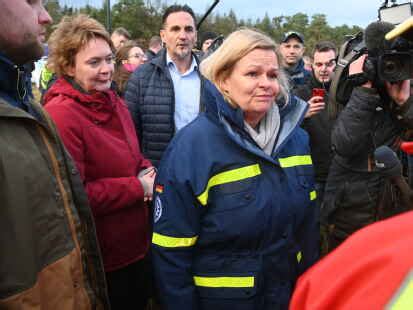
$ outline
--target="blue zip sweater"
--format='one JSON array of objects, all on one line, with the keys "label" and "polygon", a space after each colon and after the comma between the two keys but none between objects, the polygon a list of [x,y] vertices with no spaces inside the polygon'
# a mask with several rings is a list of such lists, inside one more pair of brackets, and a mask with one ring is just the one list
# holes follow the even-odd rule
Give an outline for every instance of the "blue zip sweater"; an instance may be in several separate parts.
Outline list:
[{"label": "blue zip sweater", "polygon": [[29,113],[33,116],[40,118],[31,106],[30,101],[32,97],[31,85],[30,81],[29,74],[25,68],[25,66],[17,66],[7,57],[4,54],[0,53],[0,94],[8,103]]},{"label": "blue zip sweater", "polygon": [[306,110],[306,103],[294,97],[288,105],[281,109],[281,125],[279,135],[271,157],[266,155],[243,129],[243,112],[229,106],[214,86],[207,81],[203,94],[203,99],[207,111],[178,133],[167,149],[161,162],[155,186],[154,207],[153,259],[155,275],[164,309],[286,309],[297,277],[318,258],[318,216],[314,201],[315,197],[312,167],[307,134],[299,127]]},{"label": "blue zip sweater", "polygon": [[287,68],[285,70],[288,74],[290,81],[292,84],[292,86],[300,85],[304,84],[306,79],[311,77],[311,72],[306,70],[304,67],[304,63],[303,59],[300,59],[296,66],[292,68],[291,69]]}]

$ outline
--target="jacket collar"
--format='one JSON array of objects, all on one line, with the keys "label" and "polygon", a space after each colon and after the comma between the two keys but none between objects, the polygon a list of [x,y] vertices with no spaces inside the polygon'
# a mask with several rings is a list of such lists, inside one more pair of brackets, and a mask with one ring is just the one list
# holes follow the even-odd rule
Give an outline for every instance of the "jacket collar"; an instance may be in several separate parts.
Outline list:
[{"label": "jacket collar", "polygon": [[[167,68],[167,52],[166,48],[164,48],[156,55],[158,56],[154,58],[149,62],[156,66],[160,68],[165,69]],[[195,58],[197,68],[198,66],[199,68],[199,60],[196,55],[192,52],[191,53],[193,58]]]},{"label": "jacket collar", "polygon": [[15,101],[13,105],[20,106],[19,101],[27,100],[27,90],[24,82],[25,72],[23,66],[17,66],[8,58],[4,54],[0,53],[0,91],[7,95],[11,100]]},{"label": "jacket collar", "polygon": [[327,90],[328,91],[330,87],[331,83],[331,79],[329,82],[324,83],[324,84],[319,82],[316,78],[312,69],[310,75],[306,77],[304,84],[307,84],[309,88],[323,88]]},{"label": "jacket collar", "polygon": [[301,58],[296,65],[294,67],[286,68],[285,69],[290,75],[294,75],[304,71],[304,65],[305,65],[303,60]]},{"label": "jacket collar", "polygon": [[[234,108],[226,102],[222,95],[218,90],[208,79],[205,83],[202,95],[206,105],[206,113],[218,120],[223,126],[230,137],[239,145],[260,156],[273,161],[271,157],[267,155],[260,149],[259,149],[244,129],[244,118],[243,111],[239,108]],[[289,139],[296,128],[299,127],[304,118],[306,112],[308,108],[308,104],[296,96],[290,95],[288,104],[277,103],[280,107],[280,117],[281,123],[278,138],[274,150],[273,155],[277,153]]]},{"label": "jacket collar", "polygon": [[48,104],[56,97],[60,98],[54,102],[57,104],[63,104],[66,100],[75,102],[87,108],[96,120],[103,122],[109,121],[116,108],[116,103],[119,101],[123,103],[113,90],[101,91],[93,93],[88,93],[83,90],[71,79],[67,77],[60,77],[46,93],[44,99],[44,105]]}]

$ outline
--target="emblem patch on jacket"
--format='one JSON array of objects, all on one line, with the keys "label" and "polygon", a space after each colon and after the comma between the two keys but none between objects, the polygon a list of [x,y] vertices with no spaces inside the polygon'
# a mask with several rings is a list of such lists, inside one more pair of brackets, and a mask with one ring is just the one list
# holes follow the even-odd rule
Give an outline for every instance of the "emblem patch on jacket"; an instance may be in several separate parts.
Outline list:
[{"label": "emblem patch on jacket", "polygon": [[161,217],[162,215],[162,204],[161,200],[159,196],[157,196],[155,200],[154,207],[154,223],[157,223]]}]

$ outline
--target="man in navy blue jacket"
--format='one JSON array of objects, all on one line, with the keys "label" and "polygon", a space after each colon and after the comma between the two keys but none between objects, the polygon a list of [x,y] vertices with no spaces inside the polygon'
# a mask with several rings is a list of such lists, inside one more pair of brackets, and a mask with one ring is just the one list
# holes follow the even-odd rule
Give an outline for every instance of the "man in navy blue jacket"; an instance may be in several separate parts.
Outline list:
[{"label": "man in navy blue jacket", "polygon": [[312,74],[304,68],[304,62],[302,58],[305,50],[304,44],[304,40],[303,36],[299,33],[294,31],[290,31],[285,33],[283,38],[281,42],[279,50],[282,57],[283,62],[282,64],[284,69],[289,76],[292,86],[304,84],[304,79]]},{"label": "man in navy blue jacket", "polygon": [[165,149],[176,132],[194,119],[199,113],[201,109],[200,99],[201,79],[198,69],[198,61],[192,51],[197,39],[195,16],[191,8],[187,6],[172,5],[165,12],[163,16],[163,24],[160,33],[161,38],[166,48],[148,63],[142,65],[133,73],[128,82],[125,93],[125,99],[132,116],[144,156],[157,166]]}]

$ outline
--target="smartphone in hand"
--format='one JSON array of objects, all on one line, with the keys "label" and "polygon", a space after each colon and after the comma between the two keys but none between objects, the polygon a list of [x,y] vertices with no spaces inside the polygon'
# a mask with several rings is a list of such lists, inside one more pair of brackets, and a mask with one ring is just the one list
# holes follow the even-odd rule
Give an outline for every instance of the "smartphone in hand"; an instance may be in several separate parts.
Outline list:
[{"label": "smartphone in hand", "polygon": [[322,97],[324,98],[326,91],[324,88],[313,88],[312,91],[312,97],[313,97],[317,96]]}]

